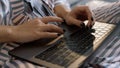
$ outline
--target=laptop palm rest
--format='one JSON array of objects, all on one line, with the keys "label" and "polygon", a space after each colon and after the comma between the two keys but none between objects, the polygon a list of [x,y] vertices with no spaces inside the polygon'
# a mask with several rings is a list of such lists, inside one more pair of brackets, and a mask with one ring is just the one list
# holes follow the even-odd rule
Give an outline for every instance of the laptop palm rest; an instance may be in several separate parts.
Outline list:
[{"label": "laptop palm rest", "polygon": [[[59,39],[64,35],[59,36],[59,37],[55,39],[51,38],[49,39],[45,39],[34,41],[29,43],[25,43],[20,46],[9,52],[10,55],[17,57],[18,56],[22,58],[29,58],[27,59],[34,57],[34,56],[43,52],[53,46],[57,44],[59,44],[57,43],[61,40],[57,40]],[[58,42],[56,42],[56,41],[57,41]]]}]

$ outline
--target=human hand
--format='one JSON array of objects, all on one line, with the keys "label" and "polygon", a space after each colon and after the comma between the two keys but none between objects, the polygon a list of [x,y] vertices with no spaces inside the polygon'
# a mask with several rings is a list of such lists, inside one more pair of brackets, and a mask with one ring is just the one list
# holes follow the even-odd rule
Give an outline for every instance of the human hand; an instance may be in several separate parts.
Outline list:
[{"label": "human hand", "polygon": [[11,29],[11,32],[10,37],[13,42],[28,42],[44,38],[55,38],[59,36],[59,35],[63,33],[63,29],[61,29],[61,28],[57,26],[52,24],[48,24],[48,22],[63,22],[63,20],[61,18],[57,17],[50,16],[48,17],[38,18],[27,21],[23,24],[15,26],[14,25]]},{"label": "human hand", "polygon": [[87,6],[77,6],[74,8],[66,15],[65,20],[68,25],[75,25],[79,27],[82,27],[84,21],[87,20],[88,20],[87,26],[91,28],[94,24],[94,22],[91,11],[89,9]]}]

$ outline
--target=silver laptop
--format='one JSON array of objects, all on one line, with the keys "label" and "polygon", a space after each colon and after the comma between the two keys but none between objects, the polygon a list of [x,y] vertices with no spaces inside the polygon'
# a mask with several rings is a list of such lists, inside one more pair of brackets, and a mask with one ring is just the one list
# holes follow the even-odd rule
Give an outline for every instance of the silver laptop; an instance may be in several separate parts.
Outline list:
[{"label": "silver laptop", "polygon": [[11,54],[12,56],[22,60],[25,60],[34,64],[41,65],[39,66],[44,66],[50,68],[76,68],[80,67],[85,60],[86,59],[94,52],[97,50],[101,43],[103,43],[106,37],[109,37],[109,34],[115,30],[116,30],[115,26],[114,24],[110,24],[99,22],[95,22],[95,24],[92,29],[89,28],[85,26],[85,25],[81,28],[74,26],[68,26],[64,23],[60,26],[66,30],[66,32],[62,35],[55,39],[43,39],[27,43],[25,43],[9,52],[10,56]]}]

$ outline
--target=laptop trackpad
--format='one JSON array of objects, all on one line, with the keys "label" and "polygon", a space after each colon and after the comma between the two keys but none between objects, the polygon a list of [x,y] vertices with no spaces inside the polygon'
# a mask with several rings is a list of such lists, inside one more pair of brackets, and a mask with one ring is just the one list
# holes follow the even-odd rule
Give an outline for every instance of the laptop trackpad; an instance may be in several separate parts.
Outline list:
[{"label": "laptop trackpad", "polygon": [[[41,53],[51,47],[59,43],[61,41],[57,39],[59,39],[64,35],[61,35],[61,36],[55,39],[45,39],[34,41],[29,43],[25,43],[18,47],[9,52],[9,54],[16,57],[27,58],[28,58],[28,59],[33,57]],[[56,42],[56,40],[57,40],[57,41]]]}]

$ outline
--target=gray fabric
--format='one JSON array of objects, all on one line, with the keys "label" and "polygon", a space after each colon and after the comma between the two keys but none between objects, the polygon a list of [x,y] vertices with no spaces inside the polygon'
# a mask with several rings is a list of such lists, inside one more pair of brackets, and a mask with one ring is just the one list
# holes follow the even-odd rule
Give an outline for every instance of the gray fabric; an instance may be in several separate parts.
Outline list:
[{"label": "gray fabric", "polygon": [[[1,9],[0,7],[0,24],[3,25],[16,25],[21,24],[26,20],[30,18],[39,17],[41,17],[38,12],[36,12],[29,14],[26,13],[26,16],[25,13],[23,12],[24,10],[24,5],[22,4],[25,4],[19,1],[21,0],[16,0],[16,2],[11,2],[14,0],[10,0],[11,3],[13,3],[12,5],[14,6],[9,6],[10,4],[9,5],[9,0],[0,0],[0,5],[4,7],[1,7],[6,9]],[[40,66],[36,66],[30,63],[24,61],[16,60],[11,60],[11,56],[8,55],[8,51],[18,46],[19,46],[19,44],[13,43],[5,43],[2,48],[0,52],[0,65],[4,65],[3,68],[41,68]],[[120,21],[119,16],[116,17],[116,15],[120,14],[119,12],[119,8],[120,2],[115,2],[111,4],[111,7],[107,6],[101,7],[103,8],[98,8],[93,10],[93,14],[96,20],[99,21],[111,23],[118,23],[116,22]],[[11,15],[14,17],[10,18],[11,14],[11,9],[8,7],[10,7],[14,8],[12,12],[15,15]],[[61,1],[56,0],[57,2],[53,3],[57,5],[61,4]],[[6,14],[3,12],[6,12],[7,17],[6,15],[5,17],[7,18],[3,19],[3,15]],[[17,3],[21,4],[18,6],[19,8],[17,8],[16,3]],[[115,10],[111,10],[112,8],[116,8]],[[16,18],[21,18],[18,20],[14,18]],[[18,12],[19,10],[23,10],[19,12]],[[115,12],[116,13],[111,13],[111,12]],[[112,15],[112,18],[109,17]],[[53,0],[52,0],[50,1],[55,1]],[[80,2],[81,1],[77,2],[80,3]],[[20,7],[22,9],[19,9]],[[100,13],[101,11],[102,15]],[[101,17],[101,18],[98,17],[102,16]],[[27,0],[29,1],[31,0]],[[35,1],[37,0],[33,0]],[[52,6],[51,8],[53,8]],[[97,57],[99,57],[98,55]],[[102,18],[103,17],[105,18]]]},{"label": "gray fabric", "polygon": [[[42,11],[46,10],[41,8],[43,8],[41,0],[26,0],[32,4],[28,4],[31,5],[32,5],[33,9],[36,8],[38,9],[36,10],[35,10],[32,12],[28,12],[24,9],[28,9],[31,7],[26,6],[24,1],[22,0],[0,0],[0,25],[9,25],[9,26],[21,24],[25,21],[31,18],[33,18],[45,16],[44,14],[46,14]],[[35,65],[34,65],[25,61],[17,60],[15,59],[14,61],[12,58],[8,53],[8,51],[9,51],[20,45],[16,43],[3,43],[1,47],[3,48],[0,51],[0,67],[2,64],[2,68],[46,68],[44,67],[39,66]],[[61,4],[63,3],[62,0],[60,2],[57,0],[54,1],[58,4],[56,4],[55,5]],[[51,4],[54,5],[54,4],[53,2],[49,2],[48,6],[49,5]],[[49,1],[50,0],[45,0],[45,2]],[[52,8],[54,7],[49,7]],[[42,12],[44,13],[41,13]],[[42,14],[44,15],[41,15]]]}]

